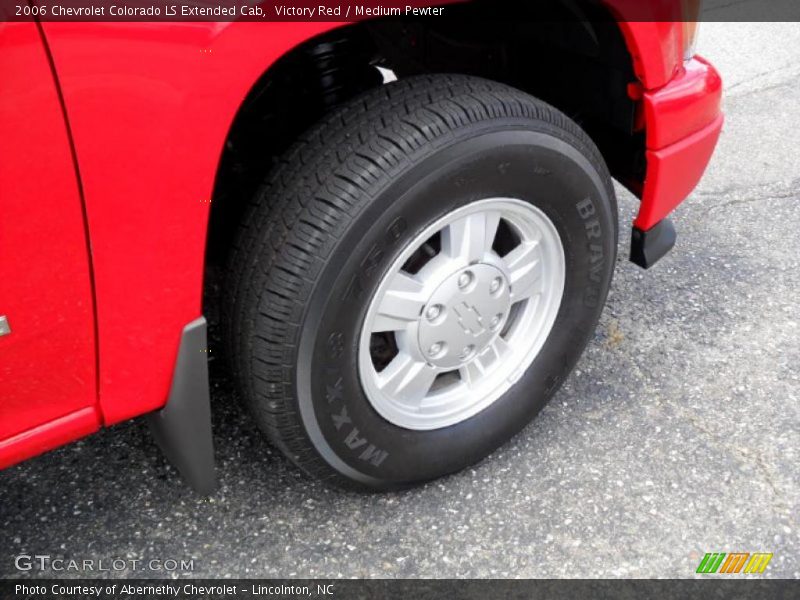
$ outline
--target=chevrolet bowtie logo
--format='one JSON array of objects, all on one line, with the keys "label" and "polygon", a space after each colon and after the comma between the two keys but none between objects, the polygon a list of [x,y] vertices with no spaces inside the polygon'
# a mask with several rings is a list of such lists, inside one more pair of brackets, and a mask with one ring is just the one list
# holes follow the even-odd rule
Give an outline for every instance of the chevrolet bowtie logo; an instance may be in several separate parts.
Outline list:
[{"label": "chevrolet bowtie logo", "polygon": [[458,321],[464,332],[475,337],[479,336],[486,331],[482,317],[475,307],[464,302],[452,308],[458,317]]}]

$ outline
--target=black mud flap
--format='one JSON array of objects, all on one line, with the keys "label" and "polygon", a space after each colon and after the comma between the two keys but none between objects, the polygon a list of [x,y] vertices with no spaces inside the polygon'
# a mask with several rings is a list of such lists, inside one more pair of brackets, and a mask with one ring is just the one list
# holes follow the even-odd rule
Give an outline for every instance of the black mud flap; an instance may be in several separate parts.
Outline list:
[{"label": "black mud flap", "polygon": [[150,413],[147,417],[153,435],[160,448],[193,489],[202,494],[212,493],[217,486],[210,413],[209,380],[207,358],[207,324],[203,316],[185,326],[183,332],[176,362],[168,401],[163,409]]},{"label": "black mud flap", "polygon": [[644,269],[648,269],[664,256],[674,247],[676,240],[676,230],[670,219],[665,218],[650,229],[646,231],[633,227],[630,260]]}]

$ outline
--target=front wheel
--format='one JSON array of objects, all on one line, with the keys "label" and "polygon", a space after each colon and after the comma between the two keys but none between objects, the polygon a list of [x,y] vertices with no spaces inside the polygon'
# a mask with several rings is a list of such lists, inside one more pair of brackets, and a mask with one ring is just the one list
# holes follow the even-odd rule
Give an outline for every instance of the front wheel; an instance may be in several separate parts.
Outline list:
[{"label": "front wheel", "polygon": [[596,326],[612,278],[617,236],[616,206],[610,179],[597,149],[577,125],[550,106],[507,86],[471,77],[427,76],[402,80],[367,93],[334,113],[305,136],[270,176],[241,229],[228,286],[228,341],[237,380],[261,428],[294,462],[312,474],[345,485],[376,489],[402,487],[454,472],[486,456],[531,421],[571,370]]}]

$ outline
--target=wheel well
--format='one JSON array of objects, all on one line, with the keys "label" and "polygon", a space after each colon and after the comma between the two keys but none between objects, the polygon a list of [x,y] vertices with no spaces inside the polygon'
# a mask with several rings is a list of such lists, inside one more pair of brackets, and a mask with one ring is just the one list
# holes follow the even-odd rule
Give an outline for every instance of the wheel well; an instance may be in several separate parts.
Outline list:
[{"label": "wheel well", "polygon": [[632,61],[617,23],[603,8],[588,0],[556,0],[548,5],[545,19],[539,2],[525,14],[516,8],[513,22],[503,18],[501,10],[483,2],[447,6],[443,17],[422,19],[383,18],[351,24],[312,38],[286,54],[262,75],[243,102],[228,135],[216,178],[210,219],[206,265],[222,265],[247,201],[272,165],[302,132],[310,127],[335,106],[372,87],[381,85],[384,79],[378,67],[389,69],[399,77],[423,73],[445,72],[475,75],[509,84],[550,103],[579,123],[595,141],[615,178],[636,189],[644,177],[644,133],[638,125],[637,103],[628,96],[628,85],[636,81]]}]

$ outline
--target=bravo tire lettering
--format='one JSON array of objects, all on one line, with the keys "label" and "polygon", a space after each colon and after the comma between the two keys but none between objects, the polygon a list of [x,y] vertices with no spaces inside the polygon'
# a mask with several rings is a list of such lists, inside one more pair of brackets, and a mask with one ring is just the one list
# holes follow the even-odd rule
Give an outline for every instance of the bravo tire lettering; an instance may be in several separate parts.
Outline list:
[{"label": "bravo tire lettering", "polygon": [[600,300],[600,285],[603,279],[605,257],[602,244],[598,242],[602,236],[602,229],[599,219],[595,216],[596,210],[591,198],[587,197],[576,204],[576,210],[584,222],[584,228],[587,238],[589,254],[589,283],[584,290],[584,304],[589,307],[596,307]]}]

